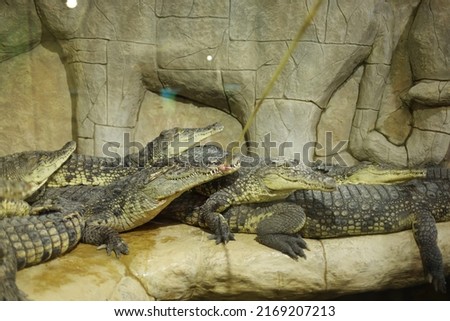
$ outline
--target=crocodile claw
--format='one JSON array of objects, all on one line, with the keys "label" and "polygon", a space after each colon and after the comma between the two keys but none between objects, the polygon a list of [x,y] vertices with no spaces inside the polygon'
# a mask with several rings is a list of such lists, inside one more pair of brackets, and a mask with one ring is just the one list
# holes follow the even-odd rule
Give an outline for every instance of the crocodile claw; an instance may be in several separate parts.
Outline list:
[{"label": "crocodile claw", "polygon": [[446,282],[444,274],[436,275],[433,276],[433,275],[429,273],[426,277],[430,284],[431,283],[433,286],[435,291],[438,292],[446,294]]},{"label": "crocodile claw", "polygon": [[209,212],[202,215],[203,216],[207,226],[210,230],[214,232],[214,235],[210,236],[210,239],[215,239],[216,244],[224,243],[225,244],[231,240],[235,240],[234,234],[231,232],[226,219],[223,216],[223,215],[217,212]]},{"label": "crocodile claw", "polygon": [[20,291],[15,283],[13,279],[6,279],[8,280],[3,280],[0,284],[0,300],[3,301],[24,301],[28,300],[27,296],[21,291]]},{"label": "crocodile claw", "polygon": [[225,244],[229,242],[231,240],[235,240],[234,235],[230,230],[229,226],[226,220],[221,213],[216,213],[217,215],[216,223],[214,228],[216,244],[224,243]]},{"label": "crocodile claw", "polygon": [[279,234],[267,234],[263,235],[258,235],[256,240],[262,244],[277,250],[281,252],[286,254],[297,261],[300,256],[306,259],[306,255],[304,251],[309,249],[305,241],[301,237],[297,235]]},{"label": "crocodile claw", "polygon": [[217,244],[223,243],[225,244],[229,242],[231,240],[235,240],[234,234],[228,231],[229,232],[226,232],[222,230],[218,231],[216,230],[215,234],[208,237],[210,238],[208,239],[215,240],[216,245]]},{"label": "crocodile claw", "polygon": [[118,259],[122,254],[126,255],[130,253],[129,252],[128,245],[118,236],[113,235],[106,241],[108,242],[102,246],[106,249],[107,255],[111,255],[113,251]]},{"label": "crocodile claw", "polygon": [[118,232],[111,228],[111,227],[99,225],[87,225],[83,236],[82,241],[89,244],[99,245],[96,249],[106,249],[107,254],[110,255],[113,251],[118,258],[123,254],[128,254],[129,252],[127,244],[123,241]]}]

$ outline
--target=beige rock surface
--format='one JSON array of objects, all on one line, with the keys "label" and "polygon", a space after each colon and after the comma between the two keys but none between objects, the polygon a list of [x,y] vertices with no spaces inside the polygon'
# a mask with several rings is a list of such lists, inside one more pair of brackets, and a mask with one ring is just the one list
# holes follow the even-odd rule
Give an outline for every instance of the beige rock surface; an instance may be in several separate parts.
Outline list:
[{"label": "beige rock surface", "polygon": [[[18,286],[35,300],[166,300],[275,299],[279,300],[318,299],[332,298],[339,295],[402,287],[425,283],[419,253],[411,231],[390,234],[325,240],[307,240],[310,249],[305,260],[295,261],[283,254],[259,244],[254,239],[255,235],[237,234],[235,242],[218,246],[208,239],[208,234],[197,228],[163,221],[159,221],[123,235],[130,247],[130,254],[119,259],[107,256],[103,250],[97,250],[92,246],[81,244],[72,252],[50,262],[26,269],[18,272]],[[450,223],[438,223],[438,243],[443,254],[446,272],[450,272]]]},{"label": "beige rock surface", "polygon": [[[34,104],[63,105],[68,105],[73,122],[63,122],[64,135],[70,135],[79,142],[79,152],[101,154],[106,141],[119,140],[127,134],[134,138],[141,128],[153,128],[157,124],[171,123],[166,112],[155,116],[147,123],[143,121],[141,109],[148,109],[148,94],[164,96],[164,90],[170,90],[175,98],[173,104],[182,110],[186,104],[202,108],[200,114],[209,113],[207,118],[219,116],[207,109],[215,108],[223,111],[217,119],[230,124],[234,122],[232,142],[236,137],[237,121],[243,125],[273,74],[279,61],[312,4],[308,1],[284,2],[246,0],[178,1],[171,0],[131,1],[124,9],[112,1],[90,2],[83,1],[74,9],[68,9],[63,1],[51,0],[47,1],[35,0],[36,7],[26,7],[15,1],[8,8],[6,18],[9,26],[19,26],[17,32],[7,37],[0,32],[0,50],[10,57],[32,48],[43,30],[51,32],[54,51],[59,54],[65,70],[55,60],[49,70],[36,69],[33,79],[48,78],[67,79],[52,85],[60,97],[33,97]],[[440,163],[445,155],[450,127],[416,117],[415,109],[430,108],[435,116],[442,113],[434,108],[448,108],[449,57],[448,30],[444,22],[448,20],[447,2],[442,0],[412,1],[407,2],[372,0],[361,3],[354,0],[343,2],[328,0],[319,11],[296,51],[292,55],[268,98],[281,101],[283,107],[270,108],[274,102],[266,103],[246,139],[261,143],[269,130],[277,145],[293,143],[293,153],[303,154],[304,145],[317,141],[319,147],[324,145],[324,132],[331,132],[336,142],[347,142],[337,156],[349,155],[350,159],[388,162],[398,164]],[[197,123],[194,116],[178,111],[174,116],[180,124]],[[21,95],[11,96],[4,92],[1,97],[11,105],[21,105]],[[316,104],[315,112],[305,111],[295,107],[302,104]],[[432,135],[440,138],[424,149],[418,142],[429,142]],[[47,92],[44,84],[34,82],[35,92]],[[323,149],[308,154],[330,159]],[[16,84],[23,74],[3,81]],[[25,28],[20,24],[27,16],[30,24]],[[412,130],[417,123],[427,131]],[[24,37],[26,28],[30,31],[28,41]],[[7,60],[2,68],[10,68]],[[436,154],[436,147],[445,151]],[[30,69],[36,62],[30,61]],[[41,117],[36,111],[33,117]],[[6,48],[15,48],[12,53]]]},{"label": "beige rock surface", "polygon": [[64,67],[61,63],[54,44],[43,43],[35,48],[25,55],[19,55],[1,63],[0,68],[0,123],[0,155],[4,155],[25,150],[48,149],[58,149],[72,138],[71,126],[72,110],[69,91]]}]

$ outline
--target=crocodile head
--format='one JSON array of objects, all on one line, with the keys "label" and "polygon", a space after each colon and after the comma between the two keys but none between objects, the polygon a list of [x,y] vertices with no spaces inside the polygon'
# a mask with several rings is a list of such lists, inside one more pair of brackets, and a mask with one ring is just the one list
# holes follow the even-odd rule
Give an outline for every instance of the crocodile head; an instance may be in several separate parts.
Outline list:
[{"label": "crocodile head", "polygon": [[[224,165],[225,158],[212,157],[200,158],[200,161],[190,157],[183,159],[179,157],[161,167],[149,167],[112,184],[108,189],[112,194],[93,205],[91,218],[88,223],[108,225],[119,231],[125,231],[144,224],[152,219],[182,193],[196,186],[226,175],[233,173],[239,169],[240,164]],[[201,149],[204,147],[194,147],[194,149]]]},{"label": "crocodile head", "polygon": [[335,189],[336,184],[334,179],[303,164],[298,164],[294,165],[290,163],[284,163],[280,164],[273,164],[261,167],[258,174],[266,187],[273,191],[288,192],[301,189],[331,191]]},{"label": "crocodile head", "polygon": [[169,197],[175,193],[179,193],[178,195],[187,190],[199,185],[220,177],[236,172],[240,166],[239,161],[232,164],[225,164],[226,154],[219,155],[208,146],[196,146],[178,156],[173,164],[165,170],[146,187],[146,189],[153,189],[157,185],[157,192],[151,191],[154,195],[158,194],[158,198],[162,198]]},{"label": "crocodile head", "polygon": [[162,131],[159,136],[149,143],[148,143],[146,147],[137,153],[127,155],[125,159],[125,164],[130,165],[137,165],[147,167],[158,161],[176,156],[182,153],[192,147],[198,144],[205,139],[223,130],[224,126],[219,123],[214,123],[208,126],[200,128],[185,128],[177,127]]},{"label": "crocodile head", "polygon": [[389,165],[373,164],[363,162],[355,166],[349,167],[334,168],[328,173],[334,178],[338,184],[369,184],[373,185],[380,184],[395,184],[418,178],[424,178],[427,174],[427,170],[422,168],[400,168]]},{"label": "crocodile head", "polygon": [[0,163],[0,172],[4,178],[14,181],[22,181],[31,185],[33,187],[28,189],[29,195],[33,193],[46,182],[49,177],[69,158],[76,148],[76,144],[74,141],[70,141],[63,146],[60,150],[52,151],[30,151],[13,154],[5,157],[4,161]]}]

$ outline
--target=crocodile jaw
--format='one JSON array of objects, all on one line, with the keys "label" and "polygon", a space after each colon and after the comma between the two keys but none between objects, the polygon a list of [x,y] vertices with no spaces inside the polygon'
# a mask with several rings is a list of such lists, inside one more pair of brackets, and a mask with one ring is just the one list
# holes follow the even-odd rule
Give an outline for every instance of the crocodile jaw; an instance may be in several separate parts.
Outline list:
[{"label": "crocodile jaw", "polygon": [[261,172],[262,180],[266,187],[272,190],[280,191],[289,190],[309,189],[314,190],[331,191],[335,189],[336,183],[334,179],[319,172],[314,171],[313,169],[302,164],[299,164],[295,166],[276,166],[265,169]]},{"label": "crocodile jaw", "polygon": [[37,184],[40,186],[45,183],[50,176],[69,158],[76,148],[76,144],[74,141],[70,141],[63,146],[60,150],[52,152],[46,152],[44,151],[36,152],[32,166],[28,174],[23,176],[23,179],[25,182]]},{"label": "crocodile jaw", "polygon": [[365,170],[358,171],[345,178],[341,184],[370,184],[374,185],[379,184],[395,184],[418,178],[422,178],[426,177],[427,169],[394,169],[382,170],[374,168],[368,168]]},{"label": "crocodile jaw", "polygon": [[[172,157],[178,155],[187,150],[193,146],[198,144],[202,141],[211,136],[222,131],[225,127],[221,124],[217,122],[202,128],[181,128],[177,127],[166,131],[163,131],[160,135],[161,142],[167,143],[167,152],[165,157]],[[161,150],[159,153],[165,152]]]},{"label": "crocodile jaw", "polygon": [[181,193],[194,187],[223,176],[228,175],[238,170],[240,164],[234,165],[230,165],[221,164],[207,167],[201,167],[179,166],[170,170],[157,178],[148,186],[151,191],[150,193],[155,193],[155,187],[157,187],[156,191],[158,200],[170,197],[175,193]]},{"label": "crocodile jaw", "polygon": [[267,188],[278,191],[289,190],[291,191],[296,190],[305,189],[310,190],[333,191],[335,188],[335,181],[330,177],[324,177],[319,180],[313,179],[315,178],[308,179],[308,177],[301,177],[296,180],[288,179],[285,177],[275,174],[268,174],[262,179]]}]

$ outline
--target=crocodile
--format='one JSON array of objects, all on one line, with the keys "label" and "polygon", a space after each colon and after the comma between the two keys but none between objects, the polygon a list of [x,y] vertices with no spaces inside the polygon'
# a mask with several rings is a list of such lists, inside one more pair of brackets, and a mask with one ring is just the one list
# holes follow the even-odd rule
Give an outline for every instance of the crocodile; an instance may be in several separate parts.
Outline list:
[{"label": "crocodile", "polygon": [[119,156],[115,157],[104,157],[74,154],[51,176],[46,185],[49,187],[57,187],[81,185],[107,185],[127,175],[131,175],[144,168],[151,167],[187,150],[201,141],[223,130],[224,126],[219,123],[214,123],[205,127],[197,128],[185,128],[177,127],[162,131],[159,136],[150,142],[143,148],[139,152],[127,154],[123,159]]},{"label": "crocodile", "polygon": [[[0,218],[9,215],[26,215],[31,213],[31,208],[26,200],[30,197],[42,187],[53,173],[58,170],[74,151],[76,147],[76,143],[72,141],[65,144],[60,150],[52,151],[29,151],[17,153],[0,157],[0,179],[1,185],[0,202]],[[40,211],[36,210],[32,213],[37,213]],[[11,183],[5,183],[5,181],[11,181]]]},{"label": "crocodile", "polygon": [[[16,270],[27,266],[34,265],[68,252],[79,242],[91,244],[105,248],[108,255],[114,252],[117,257],[130,251],[118,233],[130,230],[151,220],[173,200],[186,191],[197,185],[234,172],[239,168],[239,163],[232,165],[225,165],[222,159],[212,158],[207,162],[197,163],[190,158],[188,163],[180,158],[174,158],[164,164],[147,168],[105,186],[70,186],[58,188],[47,188],[39,201],[35,202],[32,206],[40,206],[39,202],[50,200],[61,210],[54,212],[44,213],[37,216],[9,217],[0,220],[0,279],[7,279],[7,285],[0,286],[0,298],[13,299],[23,298],[14,283]],[[197,147],[187,153],[194,153],[202,147]]]},{"label": "crocodile", "polygon": [[[191,159],[186,161],[180,157],[175,157],[155,166],[149,167],[104,186],[86,186],[82,185],[54,188],[48,187],[37,202],[31,205],[40,206],[53,200],[64,199],[84,204],[84,216],[86,220],[86,230],[113,230],[117,232],[123,232],[144,224],[152,219],[173,200],[186,191],[198,185],[235,172],[239,167],[239,163],[232,165],[225,165],[222,159],[215,158],[199,163]],[[90,234],[98,236],[98,239],[84,238],[84,242],[96,245],[102,244],[106,242],[108,255],[113,251],[119,256],[129,250],[113,237],[111,242],[108,241],[108,232],[102,233],[96,232]],[[189,150],[184,154],[197,153],[203,147],[195,147]],[[105,233],[106,237],[99,237]]]},{"label": "crocodile", "polygon": [[126,155],[123,160],[119,157],[102,157],[74,154],[69,159],[50,179],[47,184],[49,187],[56,187],[78,185],[106,185],[127,175],[133,174],[143,168],[148,167],[182,152],[210,136],[223,130],[224,126],[219,123],[215,123],[208,126],[200,128],[183,128],[177,127],[167,130],[162,131],[159,136],[154,139],[138,152]]},{"label": "crocodile", "polygon": [[[413,170],[403,169],[403,175],[398,176],[400,181],[410,177],[411,181],[394,184],[389,178],[386,183],[378,180],[376,184],[368,184],[362,170],[356,171],[359,178],[353,179],[348,176],[350,183],[346,185],[345,180],[337,180],[336,191],[297,190],[284,200],[255,204],[242,204],[234,203],[222,211],[221,216],[231,232],[238,233],[257,233],[257,241],[265,245],[280,251],[295,259],[306,257],[304,250],[308,248],[303,238],[314,238],[318,239],[389,233],[412,229],[421,256],[425,277],[433,286],[436,291],[447,292],[441,252],[437,244],[437,235],[436,222],[450,221],[450,169],[421,169]],[[184,195],[165,210],[166,215],[172,216],[187,224],[209,228],[201,210],[208,201],[207,197],[193,191]],[[241,195],[239,189],[236,195]],[[424,178],[411,179],[425,176]]]},{"label": "crocodile", "polygon": [[[200,218],[210,230],[214,232],[216,243],[226,243],[234,238],[233,234],[229,229],[221,213],[232,205],[268,202],[285,199],[296,190],[307,190],[330,191],[335,189],[336,184],[366,184],[370,182],[375,182],[381,184],[390,184],[425,176],[424,169],[396,168],[385,165],[364,164],[351,168],[329,171],[325,171],[321,168],[322,173],[317,166],[309,167],[294,160],[280,158],[270,159],[260,159],[241,155],[241,169],[236,173],[197,187],[197,191],[210,197],[199,208]],[[209,145],[210,154],[215,153],[219,155],[226,154],[218,146]]]}]

